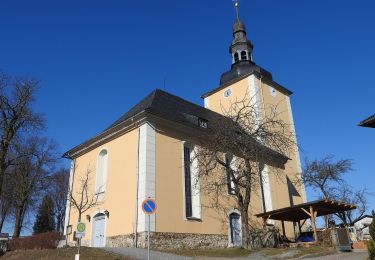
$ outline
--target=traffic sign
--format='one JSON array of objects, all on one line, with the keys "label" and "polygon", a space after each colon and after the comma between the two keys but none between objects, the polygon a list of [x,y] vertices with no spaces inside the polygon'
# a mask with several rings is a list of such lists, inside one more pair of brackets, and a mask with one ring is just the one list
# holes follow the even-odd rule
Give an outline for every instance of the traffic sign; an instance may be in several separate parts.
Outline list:
[{"label": "traffic sign", "polygon": [[81,222],[80,221],[77,225],[76,236],[77,238],[81,238],[85,236],[86,227],[85,223]]},{"label": "traffic sign", "polygon": [[147,250],[147,259],[150,260],[150,231],[151,215],[155,213],[157,208],[157,205],[155,200],[150,198],[146,198],[142,203],[142,209],[145,214],[148,215],[148,227],[147,234],[148,232],[147,239],[148,243]]},{"label": "traffic sign", "polygon": [[142,202],[142,209],[145,214],[150,215],[154,214],[156,212],[157,206],[156,201],[154,199],[148,198]]}]

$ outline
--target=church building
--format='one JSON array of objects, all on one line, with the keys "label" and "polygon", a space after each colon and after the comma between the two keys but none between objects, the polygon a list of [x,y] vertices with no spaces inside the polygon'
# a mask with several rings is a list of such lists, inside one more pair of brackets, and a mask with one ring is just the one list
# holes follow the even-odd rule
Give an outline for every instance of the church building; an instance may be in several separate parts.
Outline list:
[{"label": "church building", "polygon": [[[94,247],[115,246],[145,246],[148,223],[148,217],[141,208],[142,201],[147,198],[154,198],[157,203],[156,214],[151,215],[150,224],[153,247],[167,248],[186,247],[196,248],[209,247],[232,247],[241,245],[241,214],[231,199],[232,195],[230,191],[222,195],[229,200],[224,214],[212,208],[204,206],[207,200],[204,190],[200,190],[199,185],[191,185],[196,180],[199,169],[191,159],[191,155],[195,148],[195,135],[206,128],[214,120],[224,120],[223,109],[229,108],[232,103],[245,97],[254,98],[263,106],[258,107],[260,114],[264,113],[263,107],[267,105],[277,105],[283,120],[291,127],[291,131],[295,133],[290,98],[292,92],[276,82],[270,72],[257,65],[253,59],[253,45],[248,38],[245,25],[238,16],[238,4],[236,3],[237,16],[233,26],[233,39],[229,49],[232,62],[230,69],[221,75],[219,85],[202,95],[204,106],[196,104],[170,93],[157,89],[153,91],[102,132],[66,152],[63,156],[71,160],[70,180],[69,184],[73,194],[80,191],[82,178],[89,173],[90,177],[89,193],[98,198],[98,204],[81,214],[81,221],[86,223],[86,233],[81,244]],[[297,145],[284,164],[281,180],[265,168],[262,174],[262,192],[251,201],[250,207],[252,226],[262,225],[261,220],[254,218],[255,214],[290,206],[293,202],[297,204],[307,202],[303,185],[296,186],[291,193],[290,182],[302,170]],[[78,213],[68,198],[66,210],[65,231],[69,243],[73,243],[73,234],[78,222]],[[286,223],[284,228],[288,237],[294,237],[294,226]],[[268,221],[281,229],[281,224],[277,221]]]}]

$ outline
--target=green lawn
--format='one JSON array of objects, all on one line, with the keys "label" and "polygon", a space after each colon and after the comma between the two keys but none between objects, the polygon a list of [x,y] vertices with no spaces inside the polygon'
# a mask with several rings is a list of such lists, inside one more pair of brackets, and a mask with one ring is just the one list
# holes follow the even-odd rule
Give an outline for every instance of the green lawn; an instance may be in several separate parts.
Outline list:
[{"label": "green lawn", "polygon": [[[0,258],[2,260],[48,260],[74,260],[74,257],[77,252],[77,248],[62,248],[60,249],[33,250],[24,250],[9,252]],[[98,249],[94,248],[82,247],[80,254],[80,260],[128,260],[132,259],[127,257],[121,256]]]}]

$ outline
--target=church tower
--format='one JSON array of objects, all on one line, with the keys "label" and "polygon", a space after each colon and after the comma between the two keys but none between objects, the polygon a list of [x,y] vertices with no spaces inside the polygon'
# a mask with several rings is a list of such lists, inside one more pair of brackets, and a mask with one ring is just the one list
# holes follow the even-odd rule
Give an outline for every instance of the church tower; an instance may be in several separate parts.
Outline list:
[{"label": "church tower", "polygon": [[[274,81],[271,73],[264,69],[255,62],[253,58],[253,54],[254,46],[248,38],[246,27],[239,15],[239,9],[238,0],[235,1],[236,17],[233,26],[233,38],[229,50],[232,61],[230,69],[221,75],[219,86],[208,92],[202,95],[204,102],[206,108],[221,114],[229,110],[230,106],[236,101],[247,100],[254,103],[254,107],[258,110],[257,113],[260,117],[260,121],[267,116],[267,107],[276,106],[279,117],[291,127],[293,132],[295,131],[290,100],[291,91]],[[277,208],[288,207],[290,203],[288,189],[272,190],[271,187],[276,187],[279,180],[265,168],[262,174],[263,180],[263,205],[260,206],[265,211],[269,211]],[[294,153],[290,155],[290,161],[286,164],[284,181],[295,178],[295,173],[301,172],[301,168],[298,148],[296,145]],[[300,196],[292,198],[294,204],[306,202],[306,197],[303,184],[298,191]]]}]

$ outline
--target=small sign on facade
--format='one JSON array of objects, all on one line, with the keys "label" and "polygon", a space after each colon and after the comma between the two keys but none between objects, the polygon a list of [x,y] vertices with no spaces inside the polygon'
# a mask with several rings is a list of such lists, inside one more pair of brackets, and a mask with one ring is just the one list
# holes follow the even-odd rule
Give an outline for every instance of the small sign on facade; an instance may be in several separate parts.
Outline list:
[{"label": "small sign on facade", "polygon": [[81,222],[80,221],[77,225],[76,235],[75,233],[76,238],[81,238],[85,236],[86,227],[85,223]]}]

